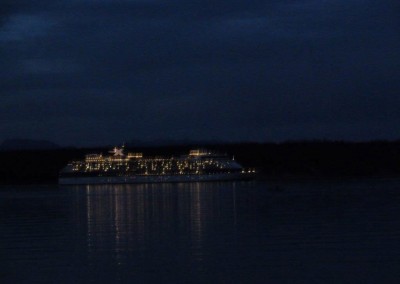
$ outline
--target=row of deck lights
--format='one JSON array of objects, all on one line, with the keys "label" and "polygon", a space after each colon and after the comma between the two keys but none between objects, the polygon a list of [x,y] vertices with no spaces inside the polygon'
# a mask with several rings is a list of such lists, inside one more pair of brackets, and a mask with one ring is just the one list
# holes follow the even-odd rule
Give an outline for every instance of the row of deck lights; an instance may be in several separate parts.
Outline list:
[{"label": "row of deck lights", "polygon": [[[207,168],[212,169],[223,169],[230,165],[227,162],[222,163],[216,159],[198,159],[197,157],[206,154],[202,151],[196,150],[190,153],[189,157],[193,157],[195,159],[187,160],[182,160],[174,158],[163,158],[157,157],[149,159],[142,159],[143,157],[142,153],[130,153],[126,156],[119,156],[103,157],[102,154],[90,154],[85,156],[85,162],[77,162],[73,163],[73,170],[76,171],[82,170],[89,171],[95,171],[102,170],[106,171],[111,170],[123,170],[127,171],[132,167],[144,170],[147,175],[150,169],[153,172],[162,172],[164,175],[166,171],[171,171],[176,168],[178,174],[183,174],[194,171],[198,174]],[[255,170],[249,170],[249,172],[255,172]]]}]

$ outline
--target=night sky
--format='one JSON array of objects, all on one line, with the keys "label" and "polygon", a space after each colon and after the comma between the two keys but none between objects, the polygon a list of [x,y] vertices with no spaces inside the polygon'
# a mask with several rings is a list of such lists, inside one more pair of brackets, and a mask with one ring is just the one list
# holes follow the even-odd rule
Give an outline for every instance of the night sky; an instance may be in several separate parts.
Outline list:
[{"label": "night sky", "polygon": [[279,141],[303,139],[363,140],[386,139],[400,139],[400,0],[272,0],[268,1],[174,0],[0,0],[0,141],[11,138],[45,139],[64,145],[88,145],[114,143],[133,140],[174,139],[237,141]]}]

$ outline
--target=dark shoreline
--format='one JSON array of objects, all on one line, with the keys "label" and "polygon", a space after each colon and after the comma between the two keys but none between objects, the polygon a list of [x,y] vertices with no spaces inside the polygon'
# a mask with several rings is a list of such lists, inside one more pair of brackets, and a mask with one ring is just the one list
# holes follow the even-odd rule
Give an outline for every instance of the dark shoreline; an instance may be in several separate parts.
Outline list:
[{"label": "dark shoreline", "polygon": [[[400,141],[350,142],[311,141],[303,142],[269,143],[240,143],[207,145],[206,148],[222,152],[232,156],[245,167],[255,168],[260,172],[256,180],[278,181],[325,180],[372,179],[400,178]],[[86,153],[108,153],[108,148],[68,148],[64,149],[40,150],[10,151],[0,151],[0,184],[39,184],[48,183],[53,184],[57,183],[58,173],[69,161],[83,158]],[[145,156],[174,156],[187,153],[188,150],[201,147],[201,145],[190,145],[147,147],[132,147],[128,145],[128,151],[143,152]]]}]

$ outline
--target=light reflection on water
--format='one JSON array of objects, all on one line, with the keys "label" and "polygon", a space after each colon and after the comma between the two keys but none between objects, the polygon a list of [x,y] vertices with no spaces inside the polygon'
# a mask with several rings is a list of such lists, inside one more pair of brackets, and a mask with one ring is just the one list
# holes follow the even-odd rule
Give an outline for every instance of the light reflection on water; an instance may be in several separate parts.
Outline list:
[{"label": "light reflection on water", "polygon": [[[132,259],[136,258],[136,269],[144,269],[142,263],[149,261],[148,266],[165,267],[170,266],[171,257],[176,259],[180,266],[191,270],[204,271],[204,258],[208,251],[204,247],[204,241],[205,233],[210,225],[216,220],[220,220],[230,227],[235,227],[235,183],[183,183],[176,184],[108,185],[98,185],[78,186],[67,188],[80,199],[83,189],[86,195],[74,204],[76,212],[86,211],[87,233],[87,249],[89,264],[95,266],[99,259],[105,259],[112,260],[114,266],[123,271],[125,267],[129,265],[131,269],[135,269],[135,265],[132,266]],[[118,278],[122,279],[120,274]]]},{"label": "light reflection on water", "polygon": [[[223,216],[232,222],[236,213],[234,208],[235,196],[231,188],[225,188],[224,201],[219,200],[221,194],[215,183],[187,183],[183,184],[163,184],[162,186],[155,184],[131,185],[89,185],[85,187],[86,195],[86,204],[76,203],[76,211],[85,210],[87,214],[87,240],[89,256],[96,255],[98,249],[107,246],[109,250],[111,245],[120,265],[123,261],[123,255],[127,252],[143,252],[158,239],[162,242],[164,236],[171,235],[175,236],[174,232],[179,232],[178,239],[169,245],[179,246],[183,242],[189,246],[194,260],[201,261],[203,257],[203,242],[204,232],[207,228],[207,223],[220,216],[222,211],[229,216]],[[76,194],[81,195],[82,187],[75,187]]]},{"label": "light reflection on water", "polygon": [[278,184],[247,182],[117,185],[76,186],[64,187],[48,186],[6,187],[0,188],[0,244],[3,255],[0,259],[0,283],[24,283],[28,282],[49,283],[134,283],[265,283],[266,279],[273,283],[391,283],[399,278],[400,250],[400,181],[360,181],[356,182]]}]

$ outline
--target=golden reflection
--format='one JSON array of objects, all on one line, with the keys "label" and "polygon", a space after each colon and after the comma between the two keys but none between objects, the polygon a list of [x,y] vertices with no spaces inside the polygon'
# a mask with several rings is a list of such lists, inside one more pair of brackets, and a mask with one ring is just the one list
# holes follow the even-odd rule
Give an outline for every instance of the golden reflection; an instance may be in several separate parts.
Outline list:
[{"label": "golden reflection", "polygon": [[202,255],[198,253],[201,251],[202,245],[202,234],[203,226],[202,222],[204,219],[201,213],[205,214],[206,212],[202,211],[201,197],[200,193],[201,187],[201,183],[190,183],[189,186],[191,197],[190,202],[191,230],[192,234],[192,238],[193,246],[196,250],[195,252],[199,258],[202,258]]},{"label": "golden reflection", "polygon": [[[181,248],[189,246],[194,258],[201,262],[204,258],[204,241],[207,234],[207,229],[222,215],[220,210],[235,210],[235,200],[234,183],[168,183],[164,184],[99,185],[89,185],[76,188],[80,198],[85,198],[86,213],[87,231],[87,246],[89,255],[98,256],[104,248],[111,249],[117,265],[122,265],[127,253],[140,254],[159,246],[169,248],[177,251]],[[232,223],[236,219],[235,212],[233,212]],[[221,208],[224,203],[225,209]]]}]

